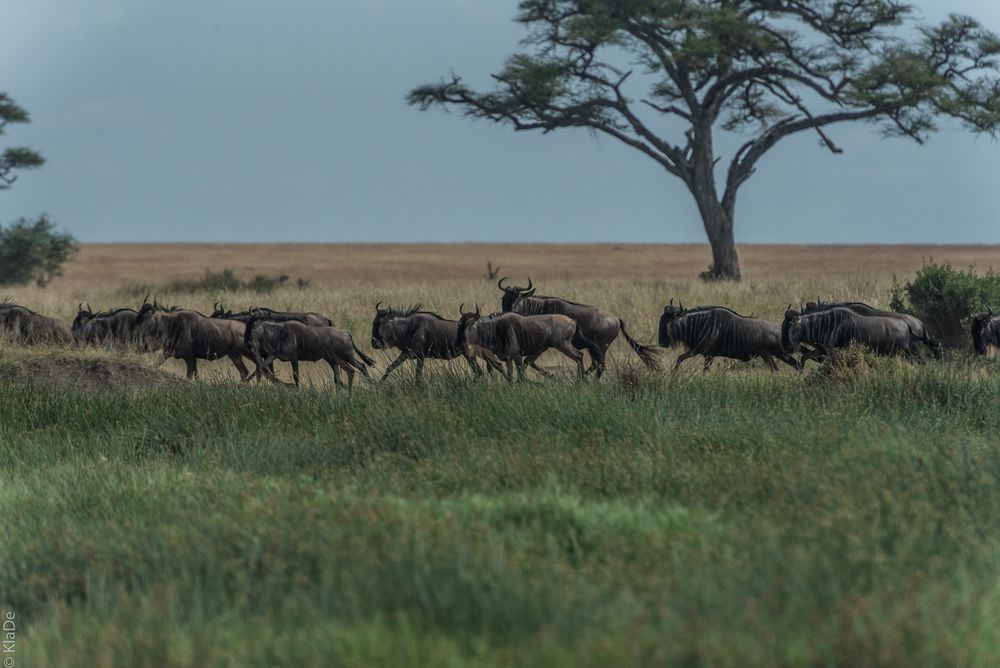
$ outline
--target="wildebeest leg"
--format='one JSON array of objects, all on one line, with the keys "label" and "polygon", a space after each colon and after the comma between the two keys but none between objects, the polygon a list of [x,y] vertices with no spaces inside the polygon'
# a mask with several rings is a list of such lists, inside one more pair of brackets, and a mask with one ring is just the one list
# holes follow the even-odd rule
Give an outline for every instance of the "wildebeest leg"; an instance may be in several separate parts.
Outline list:
[{"label": "wildebeest leg", "polygon": [[382,377],[380,381],[384,381],[389,375],[392,372],[411,357],[407,352],[401,352],[397,359],[392,362],[387,368]]},{"label": "wildebeest leg", "polygon": [[679,356],[678,357],[674,366],[675,371],[680,367],[682,363],[691,357],[698,354],[692,350],[689,350]]},{"label": "wildebeest leg", "polygon": [[582,379],[585,373],[584,371],[583,360],[584,357],[582,352],[571,345],[567,344],[561,344],[554,347],[559,351],[574,361],[577,365],[579,376]]},{"label": "wildebeest leg", "polygon": [[782,353],[779,358],[782,361],[798,371],[802,371],[802,365],[791,355],[784,353]]},{"label": "wildebeest leg", "polygon": [[189,380],[197,377],[197,367],[196,360],[193,355],[185,358],[187,368],[187,372],[186,376]]},{"label": "wildebeest leg", "polygon": [[335,386],[339,388],[343,386],[343,383],[340,377],[339,370],[339,366],[335,360],[331,358],[327,358],[326,361],[332,369]]},{"label": "wildebeest leg", "polygon": [[536,355],[525,359],[525,363],[536,371],[544,377],[548,378],[552,376],[551,373],[537,366],[536,361],[540,355]]},{"label": "wildebeest leg", "polygon": [[300,385],[299,364],[298,359],[293,357],[290,361],[292,367],[294,384],[298,388]]},{"label": "wildebeest leg", "polygon": [[242,356],[236,353],[228,355],[228,356],[236,368],[240,375],[241,381],[245,381],[249,375],[249,371],[242,360]]},{"label": "wildebeest leg", "polygon": [[[467,355],[463,355],[464,358],[477,377],[483,375],[483,371],[480,368],[474,356]],[[490,369],[488,361],[487,362],[487,368]]]},{"label": "wildebeest leg", "polygon": [[760,356],[764,361],[770,368],[772,372],[778,372],[778,367],[773,356],[768,352],[763,352]]},{"label": "wildebeest leg", "polygon": [[708,372],[714,360],[714,356],[706,355],[704,357],[704,363],[703,372],[706,373]]},{"label": "wildebeest leg", "polygon": [[416,382],[419,383],[422,381],[423,368],[425,363],[425,358],[421,357],[416,359]]}]

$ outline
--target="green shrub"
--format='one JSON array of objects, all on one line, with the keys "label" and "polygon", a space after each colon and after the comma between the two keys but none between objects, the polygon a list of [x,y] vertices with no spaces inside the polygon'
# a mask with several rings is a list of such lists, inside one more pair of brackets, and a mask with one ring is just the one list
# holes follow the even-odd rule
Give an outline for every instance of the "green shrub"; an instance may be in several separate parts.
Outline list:
[{"label": "green shrub", "polygon": [[240,279],[233,270],[228,268],[218,272],[207,269],[202,277],[194,279],[176,279],[160,286],[132,284],[126,286],[119,292],[125,296],[135,296],[158,292],[185,293],[208,292],[217,294],[244,290],[259,293],[268,293],[291,284],[300,289],[306,289],[310,284],[308,280],[300,278],[291,283],[290,276],[283,274],[278,276],[256,275],[249,279]]},{"label": "green shrub", "polygon": [[47,216],[43,214],[34,222],[22,217],[6,228],[0,227],[0,285],[24,285],[34,280],[39,287],[44,287],[54,278],[62,274],[62,265],[80,248],[74,237],[67,232],[59,232]]},{"label": "green shrub", "polygon": [[969,343],[970,316],[991,306],[1000,305],[1000,275],[991,270],[981,276],[971,270],[965,271],[956,270],[948,263],[941,264],[929,263],[921,269],[913,280],[902,286],[896,284],[893,288],[890,306],[893,310],[911,313],[921,318],[935,335],[948,347],[967,347]]}]

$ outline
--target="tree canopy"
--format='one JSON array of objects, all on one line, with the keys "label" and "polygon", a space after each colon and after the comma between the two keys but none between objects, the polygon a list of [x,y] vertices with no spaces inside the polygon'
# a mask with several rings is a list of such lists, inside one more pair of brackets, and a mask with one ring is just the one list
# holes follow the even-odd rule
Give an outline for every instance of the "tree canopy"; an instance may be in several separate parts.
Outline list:
[{"label": "tree canopy", "polygon": [[[29,148],[21,147],[7,147],[0,154],[0,190],[9,188],[17,178],[15,171],[39,167],[44,163],[44,159],[37,153]],[[8,126],[12,124],[24,124],[30,122],[29,114],[5,93],[0,92],[0,136],[4,135]]]},{"label": "tree canopy", "polygon": [[[516,18],[529,31],[521,47],[493,77],[496,87],[483,93],[472,89],[457,75],[412,89],[407,100],[425,110],[434,105],[456,107],[470,117],[510,124],[515,130],[548,132],[570,126],[609,136],[641,152],[688,186],[699,208],[713,251],[712,275],[721,279],[741,277],[732,231],[738,190],[754,173],[761,158],[785,136],[812,131],[828,151],[841,152],[828,127],[840,123],[863,120],[877,125],[883,134],[924,142],[942,117],[956,119],[974,132],[995,135],[1000,125],[1000,38],[969,17],[953,15],[937,26],[917,22],[913,5],[893,0],[521,0]],[[725,164],[714,147],[716,131],[739,133],[745,140]]]}]

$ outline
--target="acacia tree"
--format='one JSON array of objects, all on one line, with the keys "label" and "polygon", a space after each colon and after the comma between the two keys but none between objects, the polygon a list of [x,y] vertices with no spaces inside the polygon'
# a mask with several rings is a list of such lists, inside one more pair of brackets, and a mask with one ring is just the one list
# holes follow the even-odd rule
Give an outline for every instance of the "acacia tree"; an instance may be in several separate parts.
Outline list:
[{"label": "acacia tree", "polygon": [[[7,147],[0,155],[0,191],[9,188],[17,178],[14,172],[20,169],[27,169],[41,166],[44,160],[39,154],[30,149],[22,147]],[[5,93],[0,92],[0,136],[5,134],[6,127],[10,124],[31,122],[28,113]]]},{"label": "acacia tree", "polygon": [[[842,152],[826,129],[834,124],[856,121],[876,122],[885,136],[903,136],[923,144],[940,116],[956,118],[973,131],[995,135],[1000,124],[1000,39],[971,18],[954,15],[937,27],[918,23],[912,6],[896,0],[521,0],[516,20],[528,29],[523,51],[510,57],[489,92],[474,92],[458,75],[413,89],[406,99],[424,110],[434,105],[458,108],[470,117],[510,124],[517,131],[581,128],[612,137],[645,154],[671,175],[683,181],[695,199],[713,250],[712,276],[739,281],[740,271],[733,231],[738,190],[753,175],[761,158],[782,139],[801,132],[815,132],[821,145],[833,153]],[[724,165],[715,147],[718,130],[740,134],[745,141]]]}]

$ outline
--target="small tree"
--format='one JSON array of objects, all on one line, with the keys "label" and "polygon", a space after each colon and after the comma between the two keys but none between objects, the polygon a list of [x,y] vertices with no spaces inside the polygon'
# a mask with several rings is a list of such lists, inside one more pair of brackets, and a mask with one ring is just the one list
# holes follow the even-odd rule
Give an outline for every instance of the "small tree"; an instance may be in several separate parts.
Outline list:
[{"label": "small tree", "polygon": [[[456,76],[411,90],[407,100],[425,110],[433,105],[455,107],[471,117],[509,124],[518,131],[582,128],[612,137],[651,158],[668,174],[684,181],[698,207],[713,253],[712,273],[716,278],[740,279],[734,232],[737,195],[766,153],[785,137],[804,132],[814,132],[821,146],[836,154],[842,152],[827,131],[834,124],[862,121],[878,123],[884,133],[923,142],[940,116],[955,118],[975,132],[995,133],[1000,126],[1000,39],[969,17],[952,16],[938,27],[916,23],[912,6],[898,0],[521,0],[516,20],[528,29],[523,52],[511,56],[488,92],[476,92]],[[745,140],[722,168],[715,142],[718,130],[743,133]]]},{"label": "small tree", "polygon": [[62,266],[79,248],[78,241],[67,232],[59,232],[46,214],[33,221],[22,218],[5,228],[0,227],[0,285],[25,284],[34,280],[39,287],[44,287],[54,278],[62,274]]},{"label": "small tree", "polygon": [[[0,155],[0,190],[9,188],[17,178],[14,171],[39,167],[44,163],[44,159],[37,153],[30,149],[22,147],[7,147]],[[10,124],[31,122],[28,113],[10,98],[6,93],[0,92],[0,136],[4,135],[6,127]]]}]

